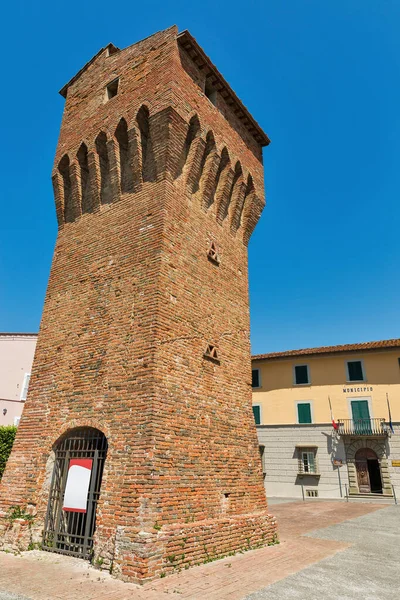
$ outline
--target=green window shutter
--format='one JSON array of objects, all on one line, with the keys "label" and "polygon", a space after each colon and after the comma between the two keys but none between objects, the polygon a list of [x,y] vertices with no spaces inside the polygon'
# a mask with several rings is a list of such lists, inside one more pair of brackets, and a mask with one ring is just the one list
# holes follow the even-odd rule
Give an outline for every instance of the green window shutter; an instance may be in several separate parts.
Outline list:
[{"label": "green window shutter", "polygon": [[361,361],[351,361],[347,362],[348,370],[349,381],[361,381],[364,379],[362,365]]},{"label": "green window shutter", "polygon": [[296,366],[295,367],[295,383],[299,385],[302,384],[308,384],[309,382],[308,368],[307,365],[298,365]]},{"label": "green window shutter", "polygon": [[260,383],[259,370],[257,369],[253,369],[252,372],[252,386],[253,388],[257,388],[260,387]]},{"label": "green window shutter", "polygon": [[358,401],[351,401],[351,407],[352,411],[354,428],[356,433],[361,434],[367,435],[372,433],[371,428],[370,416],[369,411],[368,401],[364,400]]},{"label": "green window shutter", "polygon": [[297,405],[298,411],[298,420],[299,424],[306,423],[312,423],[311,414],[311,408],[310,403],[300,403]]},{"label": "green window shutter", "polygon": [[352,410],[353,420],[365,419],[369,419],[370,418],[368,402],[367,400],[362,400],[358,401],[351,401],[351,406]]},{"label": "green window shutter", "polygon": [[261,415],[260,406],[253,406],[253,413],[256,425],[262,424],[261,423]]}]

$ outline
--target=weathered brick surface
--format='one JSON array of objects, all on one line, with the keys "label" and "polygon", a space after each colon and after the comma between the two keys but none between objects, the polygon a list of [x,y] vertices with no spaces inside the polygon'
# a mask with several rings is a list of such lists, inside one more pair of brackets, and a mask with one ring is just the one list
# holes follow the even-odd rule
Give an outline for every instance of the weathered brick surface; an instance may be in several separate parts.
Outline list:
[{"label": "weathered brick surface", "polygon": [[[1,484],[0,507],[4,512],[10,505],[36,506],[35,535],[42,529],[50,485],[52,448],[62,433],[78,426],[92,426],[104,432],[109,444],[97,514],[95,553],[122,578],[144,581],[161,573],[271,541],[277,528],[267,509],[251,405],[247,254],[247,242],[263,207],[263,174],[260,146],[219,94],[216,107],[202,93],[205,74],[191,61],[172,28],[107,57],[106,49],[69,85],[53,175],[59,229],[28,396],[14,448]],[[105,86],[119,76],[119,94],[105,103]],[[211,242],[215,242],[221,263],[217,264],[206,257]],[[208,343],[217,347],[218,361],[203,357]],[[190,128],[194,115],[199,126]]]}]

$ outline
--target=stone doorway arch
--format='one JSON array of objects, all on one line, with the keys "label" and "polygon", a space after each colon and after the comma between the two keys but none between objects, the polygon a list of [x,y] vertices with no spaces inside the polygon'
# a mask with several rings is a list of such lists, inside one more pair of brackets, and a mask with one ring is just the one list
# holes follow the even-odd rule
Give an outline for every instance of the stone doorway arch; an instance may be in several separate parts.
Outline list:
[{"label": "stone doorway arch", "polygon": [[365,493],[365,488],[360,487],[359,476],[357,472],[357,462],[365,461],[365,466],[368,470],[368,460],[377,460],[379,465],[382,488],[382,494],[387,495],[392,495],[392,490],[387,457],[385,443],[374,440],[368,440],[365,439],[351,442],[346,448],[346,457],[348,469],[349,483],[349,493],[354,494]]},{"label": "stone doorway arch", "polygon": [[92,427],[77,427],[66,431],[53,446],[54,460],[53,471],[43,536],[42,549],[86,559],[91,559],[93,552],[94,533],[96,525],[96,511],[101,489],[102,476],[108,448],[107,438],[102,431]]},{"label": "stone doorway arch", "polygon": [[379,460],[377,455],[371,448],[360,448],[355,455],[355,463],[359,489],[360,493],[382,493],[383,490],[381,473]]}]

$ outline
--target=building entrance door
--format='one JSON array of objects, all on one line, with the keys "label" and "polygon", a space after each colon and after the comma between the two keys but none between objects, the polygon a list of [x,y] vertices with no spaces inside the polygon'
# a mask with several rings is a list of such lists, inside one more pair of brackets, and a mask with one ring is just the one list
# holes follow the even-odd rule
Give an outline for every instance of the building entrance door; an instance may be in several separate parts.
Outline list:
[{"label": "building entrance door", "polygon": [[359,449],[355,456],[355,462],[357,474],[359,493],[382,493],[382,481],[380,467],[378,458],[375,452],[368,448]]},{"label": "building entrance door", "polygon": [[93,537],[96,521],[96,510],[99,497],[103,470],[107,451],[107,440],[103,433],[96,429],[87,427],[73,429],[61,438],[54,449],[55,453],[55,460],[47,512],[44,529],[42,549],[87,559],[91,558],[93,546]]},{"label": "building entrance door", "polygon": [[371,493],[382,493],[382,482],[379,461],[376,459],[367,459],[368,469],[370,483]]}]

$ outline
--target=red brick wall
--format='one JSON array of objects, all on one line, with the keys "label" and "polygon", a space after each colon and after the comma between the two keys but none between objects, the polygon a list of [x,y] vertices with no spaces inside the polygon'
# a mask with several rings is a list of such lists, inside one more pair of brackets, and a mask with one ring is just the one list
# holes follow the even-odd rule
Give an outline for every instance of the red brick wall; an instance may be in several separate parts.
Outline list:
[{"label": "red brick wall", "polygon": [[[183,65],[174,27],[108,57],[105,51],[69,86],[53,175],[59,230],[28,396],[14,448],[0,488],[0,508],[18,504],[37,512],[34,529],[41,530],[48,500],[49,470],[46,466],[53,445],[62,433],[76,426],[89,425],[104,431],[109,445],[98,510],[95,553],[121,577],[142,581],[158,574],[273,540],[276,525],[267,511],[251,403],[247,255],[247,241],[263,207],[263,177],[260,148],[219,99],[218,109],[209,101]],[[133,176],[130,193],[121,189],[121,157],[114,133],[122,116],[127,121],[127,145],[123,152],[125,169]],[[95,140],[101,130],[107,135],[107,192],[101,197],[102,170]],[[143,138],[136,117],[142,104],[149,109],[147,152],[144,161]],[[82,173],[76,155],[82,142],[87,145],[88,187],[82,192]],[[197,113],[201,128],[186,154],[183,150],[190,120]],[[105,85],[120,76],[119,95],[104,103]],[[227,147],[231,162],[215,185],[222,148]],[[219,362],[203,357],[208,343],[217,346]],[[212,241],[217,245],[220,263],[211,262],[206,255]],[[179,559],[175,548],[183,539],[189,540]],[[205,145],[208,131],[213,131],[215,147]],[[67,174],[67,185],[57,166],[67,153],[62,171]],[[241,176],[233,177],[237,159],[241,164]],[[250,173],[255,186],[248,185]]]}]

